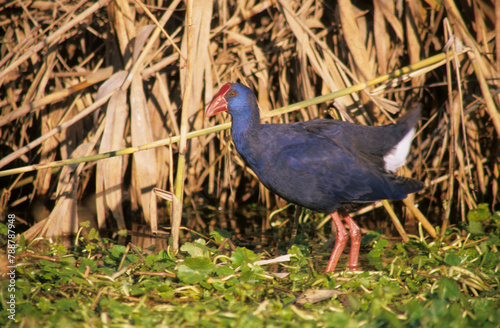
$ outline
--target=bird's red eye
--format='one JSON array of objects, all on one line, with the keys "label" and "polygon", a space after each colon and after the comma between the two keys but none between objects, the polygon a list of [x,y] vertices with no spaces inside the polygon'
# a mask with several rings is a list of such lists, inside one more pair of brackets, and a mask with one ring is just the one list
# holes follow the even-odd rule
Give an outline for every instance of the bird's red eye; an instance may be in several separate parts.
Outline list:
[{"label": "bird's red eye", "polygon": [[236,92],[233,90],[229,92],[229,96],[233,97],[236,96]]}]

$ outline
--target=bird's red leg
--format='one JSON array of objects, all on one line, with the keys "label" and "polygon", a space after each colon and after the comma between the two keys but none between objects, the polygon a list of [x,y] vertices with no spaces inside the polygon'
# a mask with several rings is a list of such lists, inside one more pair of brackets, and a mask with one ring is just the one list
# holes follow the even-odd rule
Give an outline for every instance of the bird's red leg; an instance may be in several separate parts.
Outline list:
[{"label": "bird's red leg", "polygon": [[334,271],[338,261],[346,245],[348,237],[348,234],[337,211],[331,214],[331,216],[336,228],[336,238],[334,248],[332,252],[326,268],[325,272],[330,272]]},{"label": "bird's red leg", "polygon": [[361,230],[359,227],[349,215],[345,215],[343,218],[349,226],[349,231],[351,238],[351,245],[349,263],[349,270],[357,270],[359,254],[361,239]]}]

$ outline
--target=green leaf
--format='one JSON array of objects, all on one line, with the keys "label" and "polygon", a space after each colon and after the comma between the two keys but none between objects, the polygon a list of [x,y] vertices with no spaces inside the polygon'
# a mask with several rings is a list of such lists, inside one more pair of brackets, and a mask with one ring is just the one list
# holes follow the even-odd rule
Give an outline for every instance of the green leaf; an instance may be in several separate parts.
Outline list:
[{"label": "green leaf", "polygon": [[224,230],[215,228],[215,229],[210,232],[210,236],[218,243],[220,244],[221,243],[227,238],[231,239],[230,238],[232,237],[231,233],[228,232]]},{"label": "green leaf", "polygon": [[387,251],[386,249],[389,244],[389,242],[385,239],[378,239],[375,243],[372,250],[368,253],[368,257],[369,263],[373,265],[379,270],[383,269],[384,268],[382,256],[383,255],[387,256]]},{"label": "green leaf", "polygon": [[462,294],[460,293],[460,289],[456,281],[452,279],[443,276],[439,282],[438,289],[438,294],[440,299],[447,300],[456,301],[461,299],[462,298]]},{"label": "green leaf", "polygon": [[488,252],[483,255],[484,259],[482,261],[482,265],[484,268],[493,269],[494,269],[494,267],[500,263],[500,253],[498,252]]},{"label": "green leaf", "polygon": [[447,254],[445,257],[444,261],[449,265],[456,266],[460,264],[461,260],[459,256],[455,254]]},{"label": "green leaf", "polygon": [[201,257],[192,258],[187,256],[183,264],[179,265],[177,276],[180,280],[187,284],[193,284],[197,283],[206,279],[215,271],[216,267],[210,260],[209,258]]},{"label": "green leaf", "polygon": [[485,221],[491,218],[491,213],[488,204],[478,204],[478,208],[469,211],[467,215],[467,219],[470,221]]},{"label": "green leaf", "polygon": [[93,240],[94,240],[98,241],[99,239],[99,233],[96,229],[92,228],[91,229],[88,235],[88,240],[92,241]]},{"label": "green leaf", "polygon": [[119,245],[115,244],[115,246],[114,244],[110,250],[111,255],[116,258],[120,258],[124,253],[126,249],[126,247],[122,245]]},{"label": "green leaf", "polygon": [[228,265],[223,265],[225,266],[217,266],[216,269],[216,274],[220,276],[227,276],[231,275],[235,273],[234,269],[232,268]]},{"label": "green leaf", "polygon": [[72,281],[78,285],[89,286],[87,287],[92,287],[92,285],[86,280],[82,278],[78,277],[74,277],[73,276]]},{"label": "green leaf", "polygon": [[51,301],[44,297],[40,297],[36,305],[42,312],[46,313],[50,311],[52,306]]},{"label": "green leaf", "polygon": [[200,238],[193,243],[188,242],[181,246],[181,251],[186,252],[192,257],[209,257],[211,249],[210,248],[206,246],[206,244],[205,240]]},{"label": "green leaf", "polygon": [[0,223],[0,235],[7,235],[8,233],[8,229],[6,225],[2,223]]},{"label": "green leaf", "polygon": [[374,249],[379,249],[379,250],[387,247],[389,244],[388,240],[384,239],[379,239],[374,246]]},{"label": "green leaf", "polygon": [[[382,263],[381,255],[382,256],[383,252],[384,254],[383,250],[377,249],[373,249],[368,253],[368,257],[369,263],[373,265],[377,265]],[[377,269],[381,269],[383,267],[377,267]]]},{"label": "green leaf", "polygon": [[233,267],[237,267],[246,263],[253,263],[259,259],[259,258],[255,253],[250,250],[241,247],[237,247],[236,251],[232,252],[231,259]]},{"label": "green leaf", "polygon": [[130,294],[133,296],[138,296],[142,295],[146,292],[146,288],[137,285],[133,285],[130,290]]},{"label": "green leaf", "polygon": [[91,223],[89,219],[88,221],[84,221],[79,223],[80,227],[88,228],[90,227],[90,223]]},{"label": "green leaf", "polygon": [[61,265],[58,263],[54,263],[54,262],[42,259],[41,261],[40,259],[40,265],[44,266],[45,267],[58,267]]},{"label": "green leaf", "polygon": [[367,233],[362,235],[362,244],[374,244],[378,242],[378,241],[381,237],[380,233],[376,231],[370,231]]},{"label": "green leaf", "polygon": [[226,290],[225,285],[225,283],[220,279],[215,279],[212,281],[212,285],[216,290],[224,292]]},{"label": "green leaf", "polygon": [[74,265],[76,263],[76,259],[72,256],[66,256],[59,259],[59,263],[64,264],[70,265]]},{"label": "green leaf", "polygon": [[482,221],[478,221],[473,220],[469,221],[469,229],[468,229],[470,233],[476,235],[480,235],[484,234],[483,226],[481,222]]},{"label": "green leaf", "polygon": [[301,249],[298,245],[292,245],[287,252],[287,254],[290,254],[300,258],[303,257],[304,257],[304,255]]}]

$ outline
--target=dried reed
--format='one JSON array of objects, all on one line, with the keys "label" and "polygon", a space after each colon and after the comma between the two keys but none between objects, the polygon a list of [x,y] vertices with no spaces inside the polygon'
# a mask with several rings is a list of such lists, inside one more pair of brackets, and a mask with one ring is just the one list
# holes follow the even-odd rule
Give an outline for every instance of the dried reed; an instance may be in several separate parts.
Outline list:
[{"label": "dried reed", "polygon": [[[102,0],[98,2],[3,2],[0,11],[2,36],[0,65],[1,155],[2,213],[14,211],[30,226],[27,237],[76,234],[82,201],[89,197],[95,205],[98,226],[125,229],[132,219],[128,211],[141,209],[142,217],[149,223],[151,202],[155,200],[154,187],[171,190],[185,208],[199,209],[211,205],[229,209],[258,201],[272,209],[283,204],[262,188],[237,156],[226,133],[206,133],[226,129],[229,124],[213,127],[215,123],[204,120],[203,109],[223,82],[239,80],[254,89],[266,120],[283,123],[327,116],[333,104],[343,117],[364,124],[385,124],[392,121],[398,112],[416,102],[424,103],[424,116],[410,158],[408,174],[426,182],[427,188],[412,200],[421,210],[414,215],[426,217],[434,225],[446,226],[466,219],[466,213],[483,201],[498,207],[500,114],[498,110],[499,58],[500,8],[496,2],[474,0],[467,2],[374,1],[355,3],[345,0],[334,3],[313,0],[193,1],[172,1],[162,6],[152,2]],[[191,229],[204,229],[212,223],[196,214],[185,218],[185,225]],[[407,65],[422,65],[396,75],[385,75]],[[20,181],[25,173],[37,169],[31,184]],[[436,54],[443,57],[429,65],[427,61]],[[337,98],[329,93],[350,88]],[[48,168],[69,165],[55,173]],[[226,228],[227,224],[221,217],[217,224]],[[411,223],[413,216],[409,213],[406,221]],[[278,112],[270,110],[285,107]]]}]

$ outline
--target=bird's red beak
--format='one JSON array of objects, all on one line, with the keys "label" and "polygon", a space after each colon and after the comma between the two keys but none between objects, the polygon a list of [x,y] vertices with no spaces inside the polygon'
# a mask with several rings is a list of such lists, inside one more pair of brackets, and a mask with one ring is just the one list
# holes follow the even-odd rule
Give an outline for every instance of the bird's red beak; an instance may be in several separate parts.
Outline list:
[{"label": "bird's red beak", "polygon": [[227,104],[228,104],[225,98],[225,94],[231,89],[231,85],[229,84],[225,84],[220,90],[216,96],[213,99],[209,105],[206,110],[206,117],[211,117],[221,112],[229,110],[228,109]]}]

